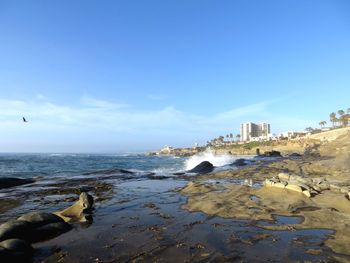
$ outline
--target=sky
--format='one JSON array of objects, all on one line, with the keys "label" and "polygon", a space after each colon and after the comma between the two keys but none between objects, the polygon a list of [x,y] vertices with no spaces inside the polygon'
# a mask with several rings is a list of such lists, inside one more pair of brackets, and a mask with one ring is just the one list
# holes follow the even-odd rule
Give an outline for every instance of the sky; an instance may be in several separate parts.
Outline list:
[{"label": "sky", "polygon": [[[180,147],[206,143],[209,139],[230,133],[237,134],[241,122],[269,122],[273,133],[316,127],[321,120],[329,121],[330,112],[350,108],[350,1],[346,0],[239,0],[235,1],[213,0],[154,0],[78,1],[0,0],[0,152],[97,152],[101,153],[140,152],[159,149],[165,145]],[[29,122],[22,122],[23,115]]]}]

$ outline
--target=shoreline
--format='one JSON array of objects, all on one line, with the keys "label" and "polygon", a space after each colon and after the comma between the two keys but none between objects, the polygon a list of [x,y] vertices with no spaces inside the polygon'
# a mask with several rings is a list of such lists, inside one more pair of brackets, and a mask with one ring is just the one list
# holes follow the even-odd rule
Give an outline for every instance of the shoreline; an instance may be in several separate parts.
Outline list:
[{"label": "shoreline", "polygon": [[[282,259],[286,261],[320,261],[345,262],[350,261],[350,233],[347,227],[350,223],[350,202],[349,198],[350,186],[350,166],[349,162],[350,136],[345,134],[334,141],[316,144],[302,155],[271,158],[257,158],[245,165],[201,175],[166,177],[158,177],[149,174],[139,177],[133,177],[128,171],[120,169],[110,170],[102,170],[69,180],[58,181],[52,184],[53,188],[44,190],[39,188],[21,197],[22,202],[27,202],[32,196],[36,200],[31,210],[51,212],[66,208],[75,202],[80,191],[85,190],[94,195],[95,203],[90,224],[73,222],[71,230],[55,238],[34,243],[34,262],[94,262],[156,261],[168,259],[187,261],[205,261],[216,260],[224,262],[241,261],[265,262],[267,260],[278,261]],[[304,180],[299,187],[309,187],[310,196],[285,186],[292,183],[292,179]],[[17,204],[10,203],[11,218],[20,216],[24,211],[11,207]],[[56,203],[57,196],[62,199]],[[50,201],[49,196],[56,197]],[[266,182],[272,182],[270,187]]]}]

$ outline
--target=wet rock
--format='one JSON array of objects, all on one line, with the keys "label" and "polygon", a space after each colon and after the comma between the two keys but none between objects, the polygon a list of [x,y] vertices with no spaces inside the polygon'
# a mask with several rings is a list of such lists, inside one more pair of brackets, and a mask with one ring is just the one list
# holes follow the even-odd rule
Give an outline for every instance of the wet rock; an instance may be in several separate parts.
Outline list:
[{"label": "wet rock", "polygon": [[173,175],[185,175],[185,172],[175,172],[177,173],[173,173]]},{"label": "wet rock", "polygon": [[243,166],[247,165],[246,160],[242,158],[236,160],[230,165],[235,166]]},{"label": "wet rock", "polygon": [[31,226],[34,227],[38,227],[52,223],[55,223],[64,222],[64,220],[58,216],[51,213],[37,212],[30,212],[32,213],[25,214],[18,218],[19,221],[24,221],[30,223]]},{"label": "wet rock", "polygon": [[113,169],[100,170],[89,172],[83,173],[83,175],[89,175],[100,174],[104,175],[119,174],[135,174],[131,171],[130,171],[123,169],[115,168]]},{"label": "wet rock", "polygon": [[65,221],[67,222],[72,221],[82,221],[80,222],[88,221],[92,218],[84,213],[89,213],[93,206],[94,201],[92,196],[85,192],[84,192],[79,195],[79,200],[71,206],[61,211],[55,212],[53,213],[56,215],[60,217]]},{"label": "wet rock", "polygon": [[3,198],[1,198],[0,201],[0,214],[5,212],[20,205],[21,203],[21,201],[17,199]]},{"label": "wet rock", "polygon": [[266,157],[282,157],[281,153],[278,151],[273,150],[271,151],[264,152],[264,154],[262,155],[259,156]]},{"label": "wet rock", "polygon": [[64,222],[60,222],[50,223],[45,225],[37,228],[36,230],[35,228],[35,236],[32,237],[31,241],[34,242],[46,240],[55,237],[64,233],[72,229],[71,225],[70,224],[63,221]]},{"label": "wet rock", "polygon": [[29,184],[35,182],[34,180],[30,179],[26,179],[10,177],[2,177],[4,178],[0,178],[0,189],[8,188],[21,185]]},{"label": "wet rock", "polygon": [[19,238],[24,239],[30,235],[31,231],[31,227],[30,223],[24,221],[14,220],[10,220],[0,225],[0,241],[3,241],[7,239],[15,238]]},{"label": "wet rock", "polygon": [[32,255],[33,253],[33,249],[30,244],[29,244],[23,240],[19,239],[9,239],[4,241],[0,242],[0,262],[31,262]]},{"label": "wet rock", "polygon": [[71,229],[71,226],[59,217],[55,215],[46,213],[30,213],[20,217],[21,218],[17,220],[10,220],[4,224],[0,225],[0,242],[9,239],[22,239],[29,242],[35,242],[51,238],[67,231]]},{"label": "wet rock", "polygon": [[290,157],[301,157],[302,155],[298,153],[293,153],[288,156]]},{"label": "wet rock", "polygon": [[208,161],[204,161],[202,162],[192,169],[186,172],[193,173],[203,174],[212,172],[214,170],[214,166]]},{"label": "wet rock", "polygon": [[33,249],[32,248],[28,243],[21,239],[7,239],[7,240],[0,242],[0,247],[4,248],[8,250],[11,250],[19,252],[29,252]]}]

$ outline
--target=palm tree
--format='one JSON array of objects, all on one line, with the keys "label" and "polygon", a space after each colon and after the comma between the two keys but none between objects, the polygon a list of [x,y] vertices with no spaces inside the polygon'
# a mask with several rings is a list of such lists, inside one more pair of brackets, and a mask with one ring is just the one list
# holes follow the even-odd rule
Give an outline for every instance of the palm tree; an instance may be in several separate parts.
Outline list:
[{"label": "palm tree", "polygon": [[326,122],[327,121],[323,121],[319,122],[319,124],[321,127],[322,128],[325,126]]},{"label": "palm tree", "polygon": [[348,114],[350,114],[350,108],[348,108],[347,111]]},{"label": "palm tree", "polygon": [[329,115],[330,119],[331,123],[332,121],[333,129],[335,127],[335,123],[337,119],[336,117],[336,113],[333,112]]},{"label": "palm tree", "polygon": [[345,119],[343,117],[345,113],[344,110],[338,110],[338,112],[337,112],[340,117],[338,119],[339,122],[344,126]]},{"label": "palm tree", "polygon": [[232,132],[231,134],[230,132],[229,136],[231,140],[232,143],[233,136]]},{"label": "palm tree", "polygon": [[346,127],[348,125],[350,117],[350,114],[345,114],[343,115],[339,118],[339,119],[342,124],[343,127]]},{"label": "palm tree", "polygon": [[307,131],[311,133],[314,129],[312,127],[308,127],[304,129],[306,130],[304,131]]},{"label": "palm tree", "polygon": [[236,137],[238,141],[240,140],[241,136],[240,134],[237,134]]},{"label": "palm tree", "polygon": [[340,117],[344,115],[345,114],[344,110],[338,110],[337,114],[338,113],[339,116],[340,114]]}]

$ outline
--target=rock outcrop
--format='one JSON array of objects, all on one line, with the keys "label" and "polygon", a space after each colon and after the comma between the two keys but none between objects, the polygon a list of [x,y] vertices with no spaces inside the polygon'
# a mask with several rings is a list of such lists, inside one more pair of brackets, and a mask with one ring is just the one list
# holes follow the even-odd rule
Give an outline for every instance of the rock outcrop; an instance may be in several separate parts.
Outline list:
[{"label": "rock outcrop", "polygon": [[30,243],[46,240],[52,238],[70,230],[73,227],[65,221],[87,221],[91,218],[86,213],[92,209],[94,201],[92,196],[85,192],[82,192],[79,197],[79,200],[74,204],[66,209],[55,213],[33,212],[20,216],[19,218],[10,220],[0,225],[0,262],[31,262],[31,259],[33,250]]},{"label": "rock outcrop", "polygon": [[0,242],[0,262],[31,262],[31,258],[33,253],[33,249],[31,245],[25,241],[20,239],[8,239],[8,240]]},{"label": "rock outcrop", "polygon": [[17,219],[8,221],[0,226],[0,241],[17,238],[22,239],[28,242],[35,242],[47,239],[61,234],[71,229],[71,226],[62,219],[56,215],[49,213],[37,212],[33,212],[22,216]]},{"label": "rock outcrop", "polygon": [[27,184],[33,183],[35,181],[31,179],[26,179],[11,177],[2,177],[4,178],[0,178],[0,189],[8,188],[17,186]]},{"label": "rock outcrop", "polygon": [[[266,179],[264,183],[265,187],[269,187],[284,188],[292,191],[302,193],[308,197],[318,194],[323,191],[330,189],[330,185],[325,178],[304,178],[300,176],[286,173],[279,173],[278,176],[270,179]],[[348,190],[345,192],[348,193]]]},{"label": "rock outcrop", "polygon": [[89,213],[91,210],[93,206],[94,201],[92,196],[85,192],[82,192],[79,197],[79,200],[71,206],[61,211],[55,212],[53,213],[56,215],[62,218],[65,222],[76,221],[84,222],[92,220],[91,219],[91,217]]},{"label": "rock outcrop", "polygon": [[213,164],[208,161],[203,161],[192,169],[186,172],[191,173],[204,174],[212,172],[214,169],[214,168]]}]

